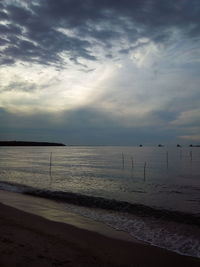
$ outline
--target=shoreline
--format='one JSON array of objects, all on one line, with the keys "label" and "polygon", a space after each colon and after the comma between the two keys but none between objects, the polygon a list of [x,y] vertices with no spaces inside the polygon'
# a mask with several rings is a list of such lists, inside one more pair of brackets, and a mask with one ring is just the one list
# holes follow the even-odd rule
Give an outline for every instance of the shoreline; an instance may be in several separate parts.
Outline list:
[{"label": "shoreline", "polygon": [[48,220],[73,226],[81,229],[99,233],[99,234],[113,238],[128,241],[142,243],[146,243],[135,238],[129,234],[123,231],[115,229],[101,222],[92,219],[85,216],[80,215],[72,211],[66,210],[66,204],[64,203],[42,198],[8,191],[0,190],[0,203],[24,212],[44,218]]},{"label": "shoreline", "polygon": [[133,241],[123,240],[103,235],[97,232],[79,228],[69,224],[52,221],[34,214],[28,213],[0,203],[0,251],[1,255],[0,260],[0,266],[4,267],[21,266],[88,266],[161,266],[200,266],[200,259],[187,256],[183,256],[173,252],[160,248],[141,243],[137,243]]}]

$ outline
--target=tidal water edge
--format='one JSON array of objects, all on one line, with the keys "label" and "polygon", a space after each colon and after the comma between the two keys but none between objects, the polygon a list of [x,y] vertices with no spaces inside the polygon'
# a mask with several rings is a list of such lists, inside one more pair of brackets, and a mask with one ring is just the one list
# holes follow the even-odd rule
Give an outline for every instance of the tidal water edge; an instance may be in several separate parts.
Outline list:
[{"label": "tidal water edge", "polygon": [[200,189],[200,148],[152,147],[72,147],[0,147],[0,189],[52,199],[61,201],[67,211],[76,213],[95,220],[100,221],[112,227],[126,232],[139,239],[183,254],[200,257],[200,199],[199,195]]}]

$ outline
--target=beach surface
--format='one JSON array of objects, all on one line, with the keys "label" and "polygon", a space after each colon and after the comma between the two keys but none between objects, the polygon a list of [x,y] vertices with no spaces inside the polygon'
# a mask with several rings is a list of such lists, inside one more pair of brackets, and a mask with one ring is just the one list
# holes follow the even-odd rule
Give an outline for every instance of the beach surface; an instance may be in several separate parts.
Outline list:
[{"label": "beach surface", "polygon": [[0,266],[21,266],[19,267],[28,266],[82,266],[86,267],[93,266],[163,266],[191,266],[200,266],[200,259],[180,255],[157,247],[150,246],[145,244],[127,240],[119,239],[116,233],[116,238],[104,235],[97,232],[84,229],[68,224],[57,222],[32,214],[17,209],[0,203]]}]

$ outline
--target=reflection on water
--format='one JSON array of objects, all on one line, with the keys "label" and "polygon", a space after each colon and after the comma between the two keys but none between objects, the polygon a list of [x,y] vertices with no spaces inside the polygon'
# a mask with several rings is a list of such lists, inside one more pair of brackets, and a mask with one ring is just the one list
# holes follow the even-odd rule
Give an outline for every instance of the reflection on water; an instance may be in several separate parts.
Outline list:
[{"label": "reflection on water", "polygon": [[200,212],[200,200],[199,196],[200,188],[200,148],[181,148],[151,147],[70,147],[0,147],[0,180],[13,182],[28,185],[39,188],[54,190],[68,191],[127,201],[133,203],[137,202],[143,204],[163,208],[172,209],[196,213]]}]

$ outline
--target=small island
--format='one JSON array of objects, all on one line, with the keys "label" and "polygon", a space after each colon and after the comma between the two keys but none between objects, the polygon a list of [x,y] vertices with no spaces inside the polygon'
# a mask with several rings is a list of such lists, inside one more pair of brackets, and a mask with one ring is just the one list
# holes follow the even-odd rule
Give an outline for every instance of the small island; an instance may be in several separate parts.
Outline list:
[{"label": "small island", "polygon": [[25,141],[0,141],[0,146],[65,146],[65,144],[59,143],[45,142],[41,142]]}]

